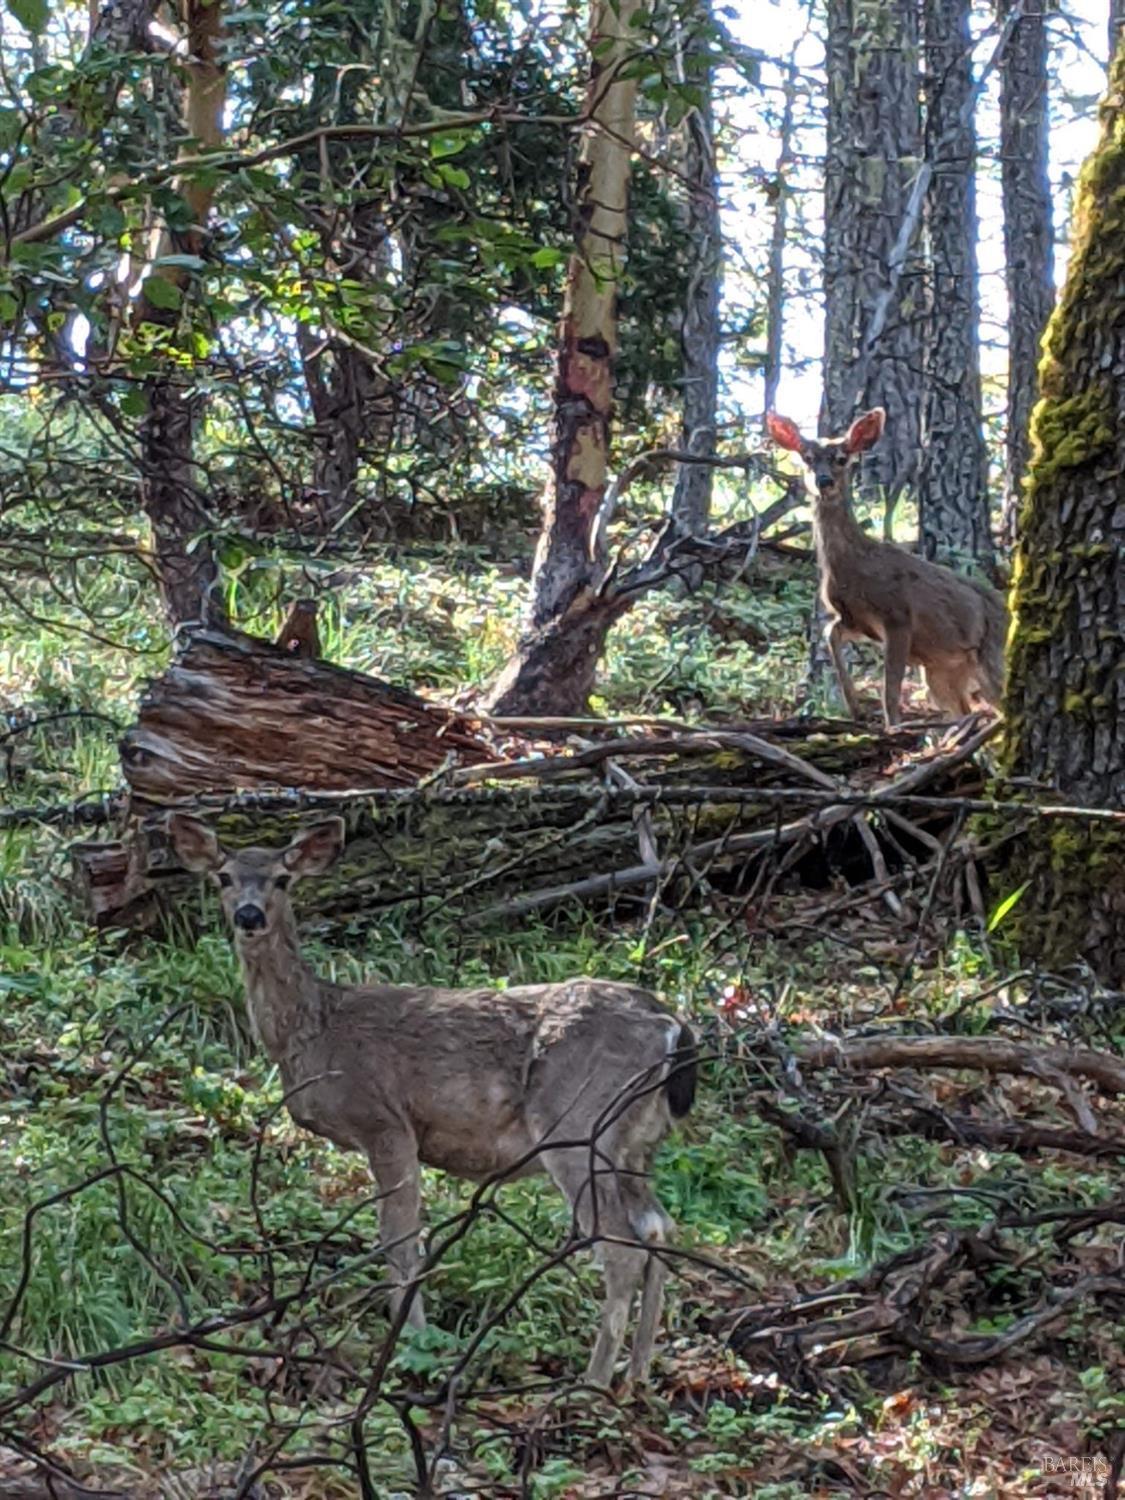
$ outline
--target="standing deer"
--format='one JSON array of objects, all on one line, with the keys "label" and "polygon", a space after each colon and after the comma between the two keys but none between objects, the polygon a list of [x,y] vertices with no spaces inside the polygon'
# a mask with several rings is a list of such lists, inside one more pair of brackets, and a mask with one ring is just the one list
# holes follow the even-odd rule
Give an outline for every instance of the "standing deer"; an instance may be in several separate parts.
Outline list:
[{"label": "standing deer", "polygon": [[[666,1268],[656,1252],[672,1226],[646,1181],[651,1159],[673,1122],[692,1108],[696,1078],[696,1047],[691,1031],[644,990],[619,983],[583,978],[498,992],[381,985],[345,986],[319,980],[303,960],[289,894],[292,880],[326,872],[343,848],[346,827],[339,818],[312,825],[283,849],[225,849],[205,823],[174,813],[167,826],[175,851],[187,869],[213,877],[234,933],[253,1029],[281,1075],[290,1114],[297,1124],[344,1147],[365,1151],[380,1193],[380,1235],[395,1284],[391,1302],[396,1314],[419,1271],[420,1163],[475,1181],[546,1172],[568,1198],[580,1234],[599,1236],[606,1291],[601,1324],[585,1378],[607,1387],[622,1345],[638,1286],[642,1301],[631,1351],[630,1377],[644,1379],[662,1316]],[[417,1288],[406,1316],[418,1327],[425,1324]]]},{"label": "standing deer", "polygon": [[828,615],[826,638],[843,696],[852,718],[860,717],[860,701],[843,660],[842,647],[846,641],[864,638],[880,642],[884,649],[883,706],[888,727],[899,722],[902,681],[907,664],[922,666],[930,695],[939,708],[961,717],[974,710],[974,695],[998,708],[1002,691],[1007,612],[1003,598],[991,587],[960,576],[948,568],[914,556],[895,544],[870,538],[855,521],[850,502],[851,475],[858,457],[878,441],[885,427],[885,411],[878,407],[856,418],[844,436],[818,441],[806,439],[792,421],[770,412],[766,420],[768,433],[776,444],[799,455],[806,469],[806,482],[814,501],[814,534],[822,600]]}]

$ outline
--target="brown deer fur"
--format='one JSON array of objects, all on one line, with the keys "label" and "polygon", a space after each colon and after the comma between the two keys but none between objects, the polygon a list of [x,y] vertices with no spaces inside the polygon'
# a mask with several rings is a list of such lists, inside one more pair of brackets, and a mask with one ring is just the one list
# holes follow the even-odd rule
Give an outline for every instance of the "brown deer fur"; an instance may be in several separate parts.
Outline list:
[{"label": "brown deer fur", "polygon": [[960,717],[974,710],[976,699],[998,708],[1002,691],[1007,612],[1004,600],[995,590],[914,555],[896,545],[869,537],[855,521],[850,502],[851,473],[860,454],[879,440],[885,425],[885,412],[880,407],[859,416],[844,436],[820,441],[805,439],[792,420],[769,413],[766,428],[775,443],[800,455],[814,504],[814,534],[822,600],[828,616],[826,639],[850,715],[860,716],[860,702],[844,663],[842,647],[848,640],[869,639],[881,643],[884,650],[883,706],[888,726],[898,723],[902,681],[907,664],[922,666],[930,696],[941,710]]},{"label": "brown deer fur", "polygon": [[597,1237],[605,1279],[604,1312],[586,1378],[606,1386],[621,1348],[635,1294],[642,1289],[629,1373],[643,1379],[662,1316],[665,1266],[655,1253],[672,1226],[646,1180],[652,1157],[674,1120],[692,1107],[696,1066],[693,1034],[644,989],[588,978],[495,991],[380,985],[346,986],[320,981],[302,959],[288,889],[291,880],[324,872],[344,847],[344,823],[337,818],[310,827],[284,849],[225,850],[207,825],[175,813],[168,827],[177,855],[188,869],[213,876],[232,927],[254,1030],[279,1071],[295,1123],[344,1147],[365,1151],[380,1192],[380,1233],[394,1283],[393,1306],[422,1326],[419,1274],[420,1163],[475,1181],[546,1171],[570,1201],[578,1233]]}]

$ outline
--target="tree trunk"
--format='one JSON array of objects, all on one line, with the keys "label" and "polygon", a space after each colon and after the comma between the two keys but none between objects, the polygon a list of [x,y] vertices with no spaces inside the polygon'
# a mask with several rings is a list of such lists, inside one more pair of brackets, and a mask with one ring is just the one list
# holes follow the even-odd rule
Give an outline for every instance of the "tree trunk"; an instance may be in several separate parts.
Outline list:
[{"label": "tree trunk", "polygon": [[1108,39],[1107,68],[1111,68],[1120,45],[1123,30],[1125,30],[1125,0],[1110,0],[1108,23]]},{"label": "tree trunk", "polygon": [[923,0],[923,32],[927,101],[927,152],[934,166],[925,208],[930,265],[921,456],[918,492],[920,545],[924,557],[963,564],[974,562],[990,573],[993,565],[980,379],[979,296],[976,256],[977,223],[975,186],[976,134],[969,105],[973,90],[969,0]]},{"label": "tree trunk", "polygon": [[779,131],[778,153],[774,183],[774,212],[767,273],[766,312],[766,342],[764,376],[763,413],[775,410],[782,369],[785,308],[785,254],[787,246],[789,201],[787,179],[793,160],[794,115],[798,75],[794,54],[786,66],[783,107]]},{"label": "tree trunk", "polygon": [[[1041,338],[1054,301],[1052,204],[1048,173],[1047,46],[1043,12],[1034,8],[1021,13],[1000,61],[1001,111],[1001,147],[1009,346],[1008,371],[1004,535],[1009,541],[1014,537],[1021,483],[1028,464],[1030,418],[1036,395]],[[1015,0],[999,0],[1001,20],[1011,13]]]},{"label": "tree trunk", "polygon": [[[543,500],[543,521],[531,584],[531,598],[522,641],[491,692],[490,707],[496,714],[583,713],[613,612],[590,610],[600,571],[594,543],[595,525],[607,485],[618,284],[622,271],[627,225],[627,204],[637,81],[623,67],[645,35],[631,24],[641,9],[639,0],[593,0],[590,49],[591,65],[585,110],[592,123],[585,137],[579,166],[576,243],[569,265],[558,343],[549,482]],[[582,648],[573,650],[564,639],[575,621],[581,628]]]},{"label": "tree trunk", "polygon": [[[1125,57],[1119,52],[1102,112],[1102,140],[1083,172],[1076,203],[1074,241],[1065,288],[1048,327],[1041,373],[1041,399],[1034,413],[1027,495],[1021,507],[1013,593],[1014,619],[1006,702],[1006,771],[1049,788],[1073,805],[1120,809],[1125,803],[1125,683],[1121,644],[1125,636],[1125,550],[1122,546],[1121,474],[1125,466],[1125,335],[1120,286],[1125,254],[1125,102]],[[1014,910],[1018,936],[1027,952],[1055,966],[1082,956],[1113,986],[1125,982],[1125,836],[1118,826],[1039,820],[1020,854],[1027,889]]]},{"label": "tree trunk", "polygon": [[842,433],[860,408],[882,404],[889,414],[884,439],[864,461],[857,490],[862,500],[882,499],[889,513],[918,470],[922,292],[920,259],[911,254],[896,284],[881,333],[871,348],[868,337],[881,294],[885,292],[891,255],[905,213],[921,152],[917,22],[913,5],[884,0],[853,7],[849,0],[828,0],[828,136],[825,191],[825,375],[821,422],[825,433]]},{"label": "tree trunk", "polygon": [[[714,456],[717,433],[718,359],[721,339],[720,306],[722,245],[714,135],[713,80],[708,37],[691,37],[684,51],[684,80],[699,90],[700,104],[685,117],[686,147],[683,166],[687,196],[684,232],[694,254],[681,335],[682,361],[682,450],[707,457]],[[714,471],[706,464],[680,464],[672,501],[672,516],[679,532],[700,537],[708,528]],[[686,574],[680,586],[685,593],[697,588],[703,574],[697,569]],[[702,25],[710,21],[708,0],[701,0],[697,16]]]},{"label": "tree trunk", "polygon": [[[204,478],[194,462],[195,433],[199,404],[192,377],[169,359],[167,369],[151,377],[145,387],[148,409],[140,430],[142,503],[150,528],[165,615],[172,629],[189,622],[221,622],[226,613],[217,591],[218,569],[209,533],[210,517]],[[182,0],[185,132],[204,150],[222,145],[226,79],[222,59],[222,11],[218,0]],[[189,272],[182,267],[158,264],[170,254],[200,257],[205,247],[206,225],[214,193],[214,178],[186,178],[176,186],[192,212],[189,229],[160,232],[150,279],[176,290],[173,298],[142,295],[135,311],[136,321],[154,324],[174,341],[183,297],[189,289]]]}]

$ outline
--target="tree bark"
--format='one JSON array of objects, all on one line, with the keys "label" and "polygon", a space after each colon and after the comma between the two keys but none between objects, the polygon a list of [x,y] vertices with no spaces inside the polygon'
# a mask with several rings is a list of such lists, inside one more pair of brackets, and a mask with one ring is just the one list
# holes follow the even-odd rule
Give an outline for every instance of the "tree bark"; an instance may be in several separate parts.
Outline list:
[{"label": "tree bark", "polygon": [[922,293],[921,264],[916,254],[910,257],[896,286],[884,326],[874,347],[867,348],[868,336],[921,155],[917,24],[914,6],[895,0],[872,0],[857,6],[850,0],[828,0],[828,108],[825,195],[825,375],[821,422],[825,433],[842,433],[861,407],[882,405],[889,414],[884,439],[864,461],[857,490],[862,499],[882,498],[889,516],[918,469]]},{"label": "tree bark", "polygon": [[345,791],[356,787],[409,786],[442,767],[451,755],[468,764],[491,760],[491,751],[471,734],[462,719],[404,689],[262,640],[226,630],[190,633],[172,665],[146,689],[137,722],[121,739],[121,762],[134,807],[161,807],[199,796],[281,788]]},{"label": "tree bark", "polygon": [[[1040,373],[1041,398],[1033,416],[1031,457],[1026,497],[1021,507],[1013,590],[1014,617],[1006,705],[1005,770],[1061,795],[1069,803],[1110,808],[1125,806],[1125,683],[1121,644],[1125,636],[1125,558],[1121,479],[1125,458],[1125,335],[1120,290],[1125,254],[1125,101],[1125,56],[1119,52],[1102,110],[1101,142],[1084,169],[1076,204],[1073,248],[1065,287],[1048,327]],[[1019,940],[1028,952],[1055,965],[1083,957],[1112,985],[1125,981],[1125,835],[1118,828],[1092,824],[1087,832],[1060,821],[1040,821],[1027,838],[1017,869],[1028,885],[1014,912]]]},{"label": "tree bark", "polygon": [[[549,480],[543,502],[543,522],[532,576],[531,597],[522,641],[491,692],[490,707],[497,714],[583,713],[613,612],[592,607],[600,569],[594,543],[595,525],[607,486],[618,283],[623,269],[636,88],[626,64],[644,35],[631,24],[641,9],[639,0],[593,0],[590,34],[591,68],[585,109],[589,120],[578,169],[576,245],[570,260],[558,344]],[[574,624],[582,637],[579,649],[565,639]]]},{"label": "tree bark", "polygon": [[794,54],[786,65],[782,114],[779,129],[778,153],[774,183],[774,212],[767,273],[766,312],[766,342],[764,375],[763,414],[774,410],[782,371],[785,308],[785,253],[787,248],[789,199],[786,179],[793,162],[794,115],[798,75]]},{"label": "tree bark", "polygon": [[987,458],[983,430],[979,345],[980,319],[976,249],[977,227],[975,183],[976,134],[969,102],[973,94],[969,0],[923,0],[923,39],[927,101],[927,151],[934,165],[926,203],[926,227],[930,264],[921,451],[918,491],[920,546],[924,557],[963,564],[974,562],[990,574],[994,563],[987,484]]},{"label": "tree bark", "polygon": [[[684,80],[699,89],[700,103],[685,119],[686,148],[683,168],[687,186],[685,234],[693,250],[693,263],[681,335],[682,361],[682,450],[705,457],[714,456],[717,435],[718,361],[721,338],[720,309],[722,241],[714,135],[713,77],[707,36],[691,38],[684,52]],[[672,515],[678,531],[695,536],[705,534],[710,514],[714,470],[706,464],[680,464],[672,500]],[[684,593],[698,587],[703,573],[698,569],[686,575],[680,586]],[[710,22],[710,0],[700,0],[699,21]]]},{"label": "tree bark", "polygon": [[1125,26],[1125,0],[1110,0],[1108,23],[1108,36],[1107,69],[1111,68],[1118,51]]},{"label": "tree bark", "polygon": [[[166,368],[148,379],[145,389],[148,409],[140,430],[142,504],[149,523],[165,615],[172,629],[190,622],[221,623],[226,613],[217,591],[218,569],[209,533],[211,519],[203,476],[195,464],[195,433],[200,402],[190,375],[169,359]],[[219,0],[182,0],[181,17],[184,41],[183,111],[186,134],[206,150],[222,146],[226,77],[222,58],[222,10]],[[134,313],[136,322],[153,324],[173,340],[181,314],[179,304],[189,287],[189,272],[183,267],[158,264],[170,254],[200,257],[205,247],[207,222],[214,194],[214,179],[187,177],[176,186],[190,209],[190,228],[161,231],[150,277],[176,289],[177,306],[168,307],[143,294]]]},{"label": "tree bark", "polygon": [[[1054,301],[1052,204],[1048,172],[1048,118],[1047,43],[1043,11],[1035,4],[1020,13],[1000,62],[1001,147],[1006,279],[1008,298],[1008,371],[1004,535],[1009,541],[1014,538],[1021,483],[1026,472],[1030,448],[1030,418],[1036,395],[1041,338]],[[1010,14],[1016,0],[998,0],[1001,20]]]}]

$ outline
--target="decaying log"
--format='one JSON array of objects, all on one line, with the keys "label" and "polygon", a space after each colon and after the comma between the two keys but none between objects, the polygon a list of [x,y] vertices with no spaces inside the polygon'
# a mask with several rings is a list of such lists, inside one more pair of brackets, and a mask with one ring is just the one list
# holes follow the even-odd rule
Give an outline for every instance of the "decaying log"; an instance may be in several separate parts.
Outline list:
[{"label": "decaying log", "polygon": [[306,787],[321,790],[412,785],[448,762],[475,763],[491,759],[491,753],[462,720],[408,692],[372,677],[300,655],[252,637],[202,630],[192,635],[169,669],[147,687],[137,723],[126,733],[121,746],[122,765],[135,807],[172,805],[205,794],[260,788]]},{"label": "decaying log", "polygon": [[[662,855],[653,878],[668,891],[682,884],[687,857],[696,877],[738,881],[752,859],[771,857],[776,831],[791,809],[806,814],[804,829],[811,841],[845,838],[846,821],[831,798],[863,796],[888,762],[910,748],[899,734],[891,744],[879,733],[812,733],[803,746],[804,775],[797,777],[791,735],[784,746],[760,743],[766,726],[756,724],[754,733],[613,740],[611,758],[580,752],[525,764],[535,775],[514,775],[519,764],[501,763],[494,784],[476,784],[486,767],[455,769],[418,788],[336,792],[310,789],[205,795],[193,804],[231,844],[284,842],[301,822],[332,812],[345,816],[350,836],[343,858],[324,878],[297,890],[297,906],[334,917],[406,903],[421,911],[458,916],[509,906],[520,911],[529,894],[545,893],[533,906],[547,905],[590,878],[590,871],[627,872],[655,849]],[[163,836],[163,809],[141,804],[135,835],[139,879],[174,895],[190,888]],[[123,885],[119,900],[86,853],[92,917],[102,926],[131,926],[143,918]],[[961,763],[951,779],[938,776],[932,785],[938,792],[972,790],[980,773]],[[911,818],[939,832],[950,825],[950,813],[939,796]],[[103,868],[131,869],[124,850],[98,849]],[[595,894],[616,897],[624,884],[645,898],[643,883],[607,880]],[[847,765],[853,768],[855,792],[832,790]]]}]

